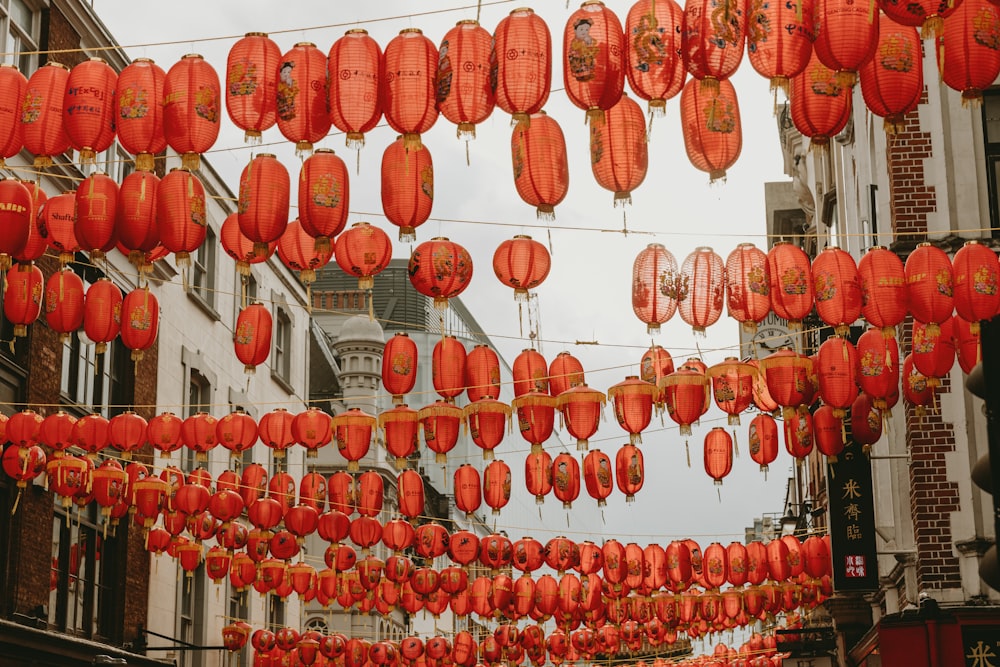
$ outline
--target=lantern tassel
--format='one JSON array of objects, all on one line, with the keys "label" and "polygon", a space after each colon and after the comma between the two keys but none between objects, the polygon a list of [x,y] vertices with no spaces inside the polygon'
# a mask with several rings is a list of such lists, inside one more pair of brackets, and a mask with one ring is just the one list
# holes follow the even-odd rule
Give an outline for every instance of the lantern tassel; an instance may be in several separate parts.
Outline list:
[{"label": "lantern tassel", "polygon": [[735,429],[732,434],[735,458],[740,458],[740,453],[738,444],[737,433]]},{"label": "lantern tassel", "polygon": [[374,321],[373,302],[372,294],[372,290],[368,288],[367,292],[368,310],[369,322]]},{"label": "lantern tassel", "polygon": [[15,498],[15,501],[11,509],[10,514],[13,517],[18,507],[21,496],[23,492],[23,487],[18,489],[18,492]]},{"label": "lantern tassel", "polygon": [[686,438],[685,443],[685,444],[687,463],[688,468],[691,468],[691,463],[689,445],[688,441]]}]

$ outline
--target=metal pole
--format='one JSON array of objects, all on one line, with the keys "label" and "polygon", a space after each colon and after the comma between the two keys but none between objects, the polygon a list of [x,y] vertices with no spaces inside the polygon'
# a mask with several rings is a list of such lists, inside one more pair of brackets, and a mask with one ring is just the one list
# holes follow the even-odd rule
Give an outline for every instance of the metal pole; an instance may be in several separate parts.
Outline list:
[{"label": "metal pole", "polygon": [[[981,344],[984,382],[985,388],[985,412],[987,420],[988,443],[991,479],[1000,481],[1000,317],[981,321]],[[1000,489],[995,487],[992,494],[994,512],[995,534],[1000,536]]]}]

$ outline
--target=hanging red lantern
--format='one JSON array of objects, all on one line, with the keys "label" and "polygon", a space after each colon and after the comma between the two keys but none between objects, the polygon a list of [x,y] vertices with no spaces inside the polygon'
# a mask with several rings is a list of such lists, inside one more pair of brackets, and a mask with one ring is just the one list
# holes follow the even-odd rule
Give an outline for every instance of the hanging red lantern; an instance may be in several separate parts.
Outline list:
[{"label": "hanging red lantern", "polygon": [[236,261],[237,272],[242,276],[249,276],[251,271],[250,266],[267,260],[277,248],[277,241],[267,244],[265,252],[260,253],[256,251],[254,242],[245,236],[239,226],[238,219],[238,213],[234,212],[228,216],[223,223],[219,234],[221,244],[226,253]]},{"label": "hanging red lantern", "polygon": [[34,167],[46,167],[53,165],[53,157],[66,152],[70,147],[70,141],[63,124],[63,100],[69,75],[69,68],[60,63],[49,60],[30,75],[21,111],[20,120],[23,130],[23,147],[35,156]]},{"label": "hanging red lantern", "polygon": [[849,326],[861,315],[862,299],[861,283],[855,262],[849,253],[835,246],[828,246],[812,261],[811,272],[814,289],[817,314],[824,323],[834,328],[837,335],[844,336],[849,332]]},{"label": "hanging red lantern", "polygon": [[146,445],[148,424],[144,418],[130,410],[116,415],[109,420],[108,430],[109,444],[121,453],[124,460],[131,460],[133,452]]},{"label": "hanging red lantern", "polygon": [[811,279],[811,269],[809,257],[800,247],[786,242],[779,242],[774,244],[768,254],[768,265],[773,312],[778,316],[789,321],[789,326],[794,329],[801,327],[801,321],[812,311],[814,300],[814,285]]},{"label": "hanging red lantern", "polygon": [[435,344],[432,355],[432,379],[435,389],[440,396],[447,401],[461,394],[465,387],[466,361],[467,354],[464,345],[453,336],[445,335]]},{"label": "hanging red lantern", "polygon": [[225,104],[227,112],[234,125],[243,130],[245,143],[259,143],[262,132],[272,127],[276,123],[277,79],[281,55],[278,45],[264,32],[249,32],[235,42],[228,52],[226,74]]},{"label": "hanging red lantern", "polygon": [[855,348],[848,340],[833,335],[821,345],[818,352],[815,369],[819,379],[819,394],[825,404],[832,408],[836,417],[843,418],[858,392],[856,373],[858,358]]},{"label": "hanging red lantern", "polygon": [[882,330],[887,337],[895,337],[895,327],[903,321],[909,310],[909,294],[903,261],[895,253],[882,246],[872,246],[861,259],[858,266],[862,292],[862,315],[873,326]]},{"label": "hanging red lantern", "polygon": [[728,315],[741,323],[745,331],[753,332],[770,311],[771,307],[769,272],[766,254],[751,243],[740,243],[728,256],[725,264],[726,276],[726,302]]},{"label": "hanging red lantern", "polygon": [[207,461],[209,452],[218,445],[216,431],[217,419],[206,412],[198,412],[183,420],[181,428],[181,440],[186,447],[195,453],[197,461]]},{"label": "hanging red lantern", "polygon": [[918,371],[926,377],[930,386],[938,386],[941,379],[949,374],[954,363],[956,352],[953,335],[953,317],[949,317],[934,328],[915,319],[912,322],[911,346],[913,363]]},{"label": "hanging red lantern", "polygon": [[94,499],[101,507],[101,514],[110,519],[114,507],[122,501],[129,483],[128,475],[119,463],[113,459],[106,459],[92,472],[91,477]]},{"label": "hanging red lantern", "polygon": [[676,311],[681,288],[680,275],[675,258],[662,244],[650,244],[637,255],[633,263],[632,278],[632,302],[633,310],[639,320],[647,324],[647,334],[658,334],[661,325],[669,320]]},{"label": "hanging red lantern", "polygon": [[303,162],[300,174],[298,193],[298,212],[302,230],[315,239],[315,251],[319,253],[332,253],[332,239],[344,229],[347,219],[350,192],[348,171],[343,161],[330,149],[319,149]]},{"label": "hanging red lantern", "polygon": [[668,351],[658,345],[653,345],[645,351],[640,361],[640,379],[658,386],[654,401],[658,408],[663,408],[663,393],[660,381],[675,370],[672,358]]},{"label": "hanging red lantern", "polygon": [[46,283],[45,296],[45,314],[46,322],[51,329],[60,334],[60,340],[65,343],[70,334],[78,330],[83,325],[84,310],[84,287],[82,279],[68,267],[50,275]]},{"label": "hanging red lantern", "polygon": [[907,259],[904,268],[909,296],[909,311],[915,319],[928,324],[929,332],[933,334],[935,328],[952,315],[954,302],[953,295],[953,274],[951,261],[944,251],[928,242],[924,242],[917,245]]},{"label": "hanging red lantern", "polygon": [[526,121],[530,115],[537,114],[547,101],[551,84],[552,69],[551,56],[552,48],[551,37],[547,24],[529,8],[520,8],[512,11],[498,23],[493,35],[495,53],[500,54],[496,59],[496,104],[504,111],[514,116],[514,122]]},{"label": "hanging red lantern", "polygon": [[[570,387],[557,396],[557,407],[562,415],[562,420],[569,434],[577,440],[577,451],[586,451],[588,447],[588,441],[597,431],[606,399],[604,393],[589,387],[584,383]],[[553,375],[553,384],[556,379]]]},{"label": "hanging red lantern", "polygon": [[232,457],[241,457],[243,453],[254,446],[258,439],[258,429],[256,421],[250,416],[241,410],[237,410],[219,419],[216,423],[216,441],[231,452]]},{"label": "hanging red lantern", "polygon": [[491,460],[495,457],[493,451],[502,441],[506,430],[509,430],[511,409],[509,405],[496,400],[490,397],[486,397],[472,402],[464,408],[463,415],[469,429],[473,441],[483,452],[483,460]]},{"label": "hanging red lantern", "polygon": [[[942,5],[926,0],[919,0],[915,2],[903,3],[898,0],[879,0],[878,5],[887,18],[899,25],[906,26],[921,27],[920,39],[937,38],[941,33],[946,19],[956,11],[961,2]],[[881,20],[880,25],[886,25]]]},{"label": "hanging red lantern", "polygon": [[2,466],[6,474],[16,482],[16,486],[20,489],[26,488],[29,482],[46,470],[46,457],[43,449],[37,445],[29,446],[12,445],[3,450],[2,461]]},{"label": "hanging red lantern", "polygon": [[954,343],[959,364],[965,374],[969,374],[981,359],[981,335],[979,327],[975,326],[979,322],[969,322],[956,314],[952,319]]},{"label": "hanging red lantern", "polygon": [[536,504],[543,504],[545,496],[552,490],[552,458],[546,451],[531,452],[525,459],[525,485],[529,493],[535,496]]},{"label": "hanging red lantern", "polygon": [[170,412],[163,412],[150,419],[147,428],[147,438],[154,448],[160,451],[163,458],[167,457],[182,446],[181,439],[181,428],[183,420]]},{"label": "hanging red lantern", "polygon": [[563,201],[568,191],[569,169],[564,137],[558,122],[541,111],[514,125],[511,138],[511,152],[515,184],[518,194],[525,203],[536,207],[536,217],[545,220],[555,220],[554,207]]},{"label": "hanging red lantern", "polygon": [[[61,500],[61,506],[68,509],[73,503],[73,497],[88,486],[92,463],[87,459],[70,456],[65,456],[58,458],[53,458],[46,463],[46,473],[49,487]],[[141,482],[137,488],[136,503],[137,513],[144,517],[148,523],[145,527],[151,527],[159,510],[159,505],[155,503],[155,511],[150,520],[144,512],[148,506]],[[160,485],[166,486],[159,478],[152,478]]]},{"label": "hanging red lantern", "polygon": [[135,156],[135,169],[148,172],[154,169],[154,155],[164,152],[167,146],[164,130],[164,87],[166,74],[153,60],[146,58],[137,58],[122,69],[117,80],[115,95],[117,108],[115,123],[118,141],[124,149]]},{"label": "hanging red lantern", "polygon": [[606,498],[612,493],[614,486],[610,458],[598,449],[590,450],[584,459],[583,473],[586,490],[590,496],[596,500],[599,508],[606,506]]},{"label": "hanging red lantern", "polygon": [[982,101],[982,91],[990,88],[1000,73],[1000,51],[992,40],[978,37],[982,34],[996,34],[1000,29],[1000,10],[987,0],[953,3],[954,14],[944,24],[943,29],[937,37],[935,52],[942,81],[949,87],[961,93],[963,103]]},{"label": "hanging red lantern", "polygon": [[196,252],[205,240],[208,226],[205,189],[199,178],[188,169],[172,169],[160,182],[157,192],[156,217],[160,235],[160,242],[169,251],[174,253],[178,266],[190,266],[190,255]]},{"label": "hanging red lantern", "polygon": [[857,72],[873,55],[878,39],[879,22],[871,7],[864,7],[857,5],[851,0],[817,0],[815,11],[817,22],[814,46],[814,53],[825,66],[838,74],[840,85],[846,88],[854,85],[857,79]]},{"label": "hanging red lantern", "polygon": [[198,54],[187,54],[169,69],[164,80],[164,102],[163,129],[168,145],[182,156],[183,166],[196,171],[200,166],[200,154],[210,150],[217,138],[220,128],[220,104],[221,89],[218,75],[214,68]]},{"label": "hanging red lantern", "polygon": [[[32,411],[27,411],[14,422],[20,433],[9,432],[4,437],[16,445],[23,446],[37,442],[52,449],[56,458],[61,457],[63,452],[73,445],[72,434],[77,419],[63,410],[59,410],[42,419]],[[18,422],[23,420],[24,424],[17,426]]]},{"label": "hanging red lantern", "polygon": [[329,477],[328,486],[329,503],[332,511],[347,515],[353,514],[356,509],[356,488],[354,477],[343,470],[339,470]]},{"label": "hanging red lantern", "polygon": [[324,512],[326,508],[327,486],[325,477],[321,474],[316,472],[311,472],[303,476],[300,482],[299,489],[299,500],[300,504],[307,505],[317,511],[317,528],[318,524],[319,515]]},{"label": "hanging red lantern", "polygon": [[380,92],[380,63],[382,52],[377,42],[364,29],[356,28],[347,31],[344,36],[334,42],[328,54],[328,64],[330,92],[330,110],[329,117],[332,125],[346,134],[346,147],[360,149],[364,144],[364,134],[376,126],[382,114],[382,102]]},{"label": "hanging red lantern", "polygon": [[812,42],[814,38],[814,4],[812,0],[806,0],[793,6],[782,3],[750,3],[747,19],[747,49],[750,62],[755,71],[769,80],[771,91],[779,89],[788,94],[790,80],[805,68],[812,52]]},{"label": "hanging red lantern", "polygon": [[115,233],[115,222],[119,189],[117,183],[104,173],[97,172],[86,178],[79,185],[76,192],[76,219],[74,227],[74,234],[82,250],[90,252],[93,258],[103,257],[104,253],[114,248],[116,240]]},{"label": "hanging red lantern", "polygon": [[384,501],[384,483],[379,473],[372,471],[367,471],[358,476],[357,503],[357,510],[361,515],[375,517],[381,512]]},{"label": "hanging red lantern", "polygon": [[299,42],[281,56],[277,70],[276,101],[277,125],[282,135],[296,145],[296,152],[300,154],[312,151],[313,144],[324,138],[330,130],[328,80],[326,55],[310,42]]},{"label": "hanging red lantern", "polygon": [[262,443],[270,449],[274,458],[284,458],[286,450],[296,441],[292,431],[292,424],[295,416],[283,408],[278,408],[262,415],[258,422],[258,432]]},{"label": "hanging red lantern", "polygon": [[80,248],[75,236],[76,212],[76,191],[69,191],[49,198],[41,212],[42,223],[49,232],[49,246],[59,252],[59,260],[61,264],[66,264],[72,261]]},{"label": "hanging red lantern", "polygon": [[395,466],[398,471],[406,468],[408,460],[417,450],[417,433],[419,425],[419,417],[418,412],[404,404],[396,406],[390,410],[381,412],[378,416],[378,428],[383,429],[385,446],[387,450],[395,459]]},{"label": "hanging red lantern", "polygon": [[545,246],[525,235],[516,235],[513,239],[502,242],[493,254],[493,270],[502,284],[514,288],[514,301],[527,301],[528,291],[540,285],[548,275],[551,264],[551,258]]},{"label": "hanging red lantern", "polygon": [[895,338],[885,338],[880,330],[871,328],[859,337],[857,347],[858,364],[857,379],[860,389],[872,398],[877,408],[887,409],[887,400],[893,391],[898,391],[899,377],[899,351]]},{"label": "hanging red lantern", "polygon": [[916,415],[921,417],[925,415],[927,407],[933,405],[935,391],[928,378],[921,373],[915,366],[912,354],[907,354],[903,361],[901,383],[903,397],[915,408]]},{"label": "hanging red lantern", "polygon": [[770,395],[777,404],[782,407],[786,417],[799,406],[804,404],[812,392],[809,379],[813,372],[813,361],[808,357],[799,354],[787,348],[781,348],[759,362]]},{"label": "hanging red lantern", "polygon": [[358,278],[358,288],[363,290],[373,288],[373,276],[384,270],[392,256],[392,242],[384,231],[365,222],[354,223],[354,224],[337,237],[335,245],[335,258],[337,263],[344,272]]},{"label": "hanging red lantern", "polygon": [[627,42],[626,61],[626,73],[630,86],[637,96],[649,102],[650,115],[664,115],[666,101],[681,92],[686,76],[686,71],[681,53],[681,41],[683,14],[681,7],[673,0],[638,0],[630,9],[626,19],[624,34]]},{"label": "hanging red lantern", "polygon": [[482,504],[482,488],[478,470],[469,464],[463,464],[456,469],[454,475],[454,493],[457,510],[464,512],[467,518],[471,518]]},{"label": "hanging red lantern", "polygon": [[439,66],[439,54],[433,43],[418,28],[408,28],[403,30],[386,45],[380,79],[383,110],[386,120],[392,129],[403,135],[403,141],[407,149],[418,150],[422,147],[420,134],[429,130],[437,119],[435,76]]},{"label": "hanging red lantern", "polygon": [[130,263],[139,267],[143,262],[145,253],[154,250],[160,243],[160,231],[157,216],[157,194],[160,180],[154,173],[140,170],[131,173],[123,179],[118,195],[115,228],[115,236],[119,245],[127,250]]},{"label": "hanging red lantern", "polygon": [[978,332],[978,321],[992,318],[1000,309],[1000,264],[994,251],[974,239],[965,243],[955,254],[952,262],[953,268],[953,293],[955,310],[959,317],[971,323],[974,329]]},{"label": "hanging red lantern", "polygon": [[724,428],[715,427],[706,436],[704,444],[704,465],[706,473],[714,480],[716,485],[721,485],[724,477],[728,475],[732,467],[732,438]]},{"label": "hanging red lantern", "polygon": [[[457,138],[467,140],[475,138],[475,125],[487,120],[495,104],[495,86],[497,82],[497,62],[491,35],[474,20],[461,20],[445,34],[438,51],[438,63],[435,80],[435,97],[437,108],[446,119],[457,125]],[[453,62],[460,66],[454,67]]]},{"label": "hanging red lantern", "polygon": [[520,397],[530,392],[538,392],[548,394],[548,364],[539,352],[530,348],[525,348],[515,359],[512,371],[514,381],[513,386],[515,397]]},{"label": "hanging red lantern", "polygon": [[3,302],[5,318],[14,325],[14,337],[23,337],[27,335],[27,326],[33,323],[39,316],[43,299],[43,285],[44,277],[40,269],[33,264],[16,264],[5,274],[6,284]]},{"label": "hanging red lantern", "polygon": [[23,107],[28,85],[28,80],[15,64],[3,63],[0,67],[0,90],[4,91],[10,103],[0,113],[0,166],[5,165],[5,160],[18,154],[23,147],[23,128],[20,115]]},{"label": "hanging red lantern", "polygon": [[701,89],[700,82],[692,78],[684,87],[681,94],[681,118],[686,152],[690,161],[696,168],[709,174],[710,183],[726,177],[726,170],[736,163],[742,148],[742,128],[736,91],[728,79],[720,80],[716,91]]},{"label": "hanging red lantern", "polygon": [[699,247],[686,257],[681,267],[680,278],[683,284],[688,286],[688,292],[685,298],[679,298],[678,309],[681,318],[693,328],[695,334],[704,334],[706,328],[717,321],[722,314],[725,280],[725,267],[721,258],[710,247]]},{"label": "hanging red lantern", "polygon": [[590,134],[590,151],[592,171],[596,181],[601,187],[614,193],[614,206],[631,204],[631,192],[639,187],[644,180],[647,172],[648,162],[647,135],[644,115],[639,105],[622,93],[620,100],[605,112],[605,122],[592,124]]},{"label": "hanging red lantern", "polygon": [[644,458],[642,452],[632,444],[621,446],[616,455],[616,480],[620,491],[626,495],[626,503],[634,502],[634,497],[644,485]]},{"label": "hanging red lantern", "polygon": [[511,406],[517,413],[517,420],[519,432],[523,438],[531,445],[531,453],[540,453],[543,444],[551,435],[554,428],[554,415],[557,404],[557,399],[539,391],[530,391],[513,399]]},{"label": "hanging red lantern", "polygon": [[339,452],[348,462],[347,467],[348,471],[357,471],[359,467],[359,461],[367,455],[370,447],[372,432],[376,425],[376,419],[357,408],[353,408],[333,417],[332,425],[336,443]]},{"label": "hanging red lantern", "polygon": [[159,305],[157,299],[147,286],[146,288],[137,288],[124,297],[121,310],[121,327],[120,332],[122,343],[132,351],[131,356],[132,360],[138,362],[143,358],[144,351],[150,348],[156,341],[159,319]]},{"label": "hanging red lantern", "polygon": [[551,395],[557,397],[568,389],[584,384],[585,378],[582,365],[578,359],[568,352],[564,351],[557,354],[549,366],[549,390]]},{"label": "hanging red lantern", "polygon": [[[244,467],[240,479],[238,490],[248,510],[255,506],[263,497],[268,483],[268,476],[267,471],[261,464],[251,464]],[[150,439],[152,439],[153,422],[156,418],[150,422]]]},{"label": "hanging red lantern", "polygon": [[552,465],[552,489],[557,498],[563,502],[564,509],[570,509],[574,500],[579,496],[580,486],[580,468],[576,458],[566,452],[562,452],[554,458]]},{"label": "hanging red lantern", "polygon": [[[17,262],[26,263],[34,261],[41,258],[48,246],[48,230],[45,226],[41,213],[47,202],[48,196],[38,183],[31,181],[21,181],[29,194],[30,206],[27,212],[28,232],[24,245],[13,257]],[[0,85],[2,85],[2,68],[0,68]],[[0,262],[5,260],[0,256]],[[15,235],[19,234],[15,230]]]},{"label": "hanging red lantern", "polygon": [[414,249],[409,259],[408,274],[411,283],[417,291],[425,296],[434,298],[434,307],[439,310],[447,309],[449,298],[458,296],[466,289],[473,273],[472,257],[464,247],[443,237],[437,237],[420,244]]},{"label": "hanging red lantern", "polygon": [[452,404],[438,401],[433,404],[420,409],[418,415],[426,446],[435,453],[435,462],[441,464],[445,463],[447,459],[447,452],[454,448],[457,443],[463,421],[463,410]]},{"label": "hanging red lantern", "polygon": [[399,138],[389,145],[383,154],[381,169],[381,198],[383,211],[389,221],[399,228],[399,241],[404,242],[412,242],[416,240],[415,229],[428,219],[433,205],[434,185],[433,160],[429,149],[424,145],[419,151],[407,147],[404,138]]},{"label": "hanging red lantern", "polygon": [[757,370],[749,364],[740,362],[736,357],[727,357],[722,363],[716,364],[708,369],[707,374],[712,384],[712,396],[717,406],[728,415],[728,425],[740,425],[739,414],[747,409],[753,400],[753,383]]},{"label": "hanging red lantern", "polygon": [[587,112],[588,121],[599,123],[604,122],[604,113],[618,103],[624,88],[625,48],[623,28],[617,15],[598,0],[587,0],[569,18],[564,29],[563,42],[563,61],[564,87],[571,103]]},{"label": "hanging red lantern", "polygon": [[496,397],[500,395],[500,374],[499,359],[495,351],[485,344],[475,346],[468,354],[466,362],[466,377],[467,395],[470,401],[474,401],[489,397]]},{"label": "hanging red lantern", "polygon": [[509,502],[511,494],[511,471],[509,466],[501,460],[494,460],[485,466],[483,473],[483,494],[485,503],[490,507],[494,516],[499,515],[501,509]]},{"label": "hanging red lantern", "polygon": [[631,445],[641,443],[641,433],[649,424],[651,420],[654,396],[657,392],[656,386],[635,376],[628,376],[625,380],[613,386],[608,389],[608,397],[612,399],[616,418],[620,426],[629,433]]},{"label": "hanging red lantern", "polygon": [[916,110],[923,89],[922,46],[920,37],[915,29],[899,25],[886,15],[879,14],[879,36],[873,56],[859,71],[863,99],[868,109],[873,113],[884,118],[884,128],[888,134],[902,131],[906,114]]},{"label": "hanging red lantern", "polygon": [[398,332],[385,344],[382,359],[382,369],[381,374],[382,384],[386,391],[392,395],[393,404],[402,404],[405,394],[413,390],[416,381],[417,371],[418,352],[416,343],[404,332]]},{"label": "hanging red lantern", "polygon": [[115,139],[115,113],[117,109],[115,95],[118,75],[101,57],[90,57],[73,67],[66,82],[66,88],[63,100],[63,124],[72,148],[79,152],[80,161],[85,164],[95,162],[97,154],[106,151]]},{"label": "hanging red lantern", "polygon": [[263,364],[270,354],[273,325],[272,317],[266,306],[260,303],[252,303],[239,312],[233,337],[236,356],[244,365],[246,374],[254,374],[257,366]]},{"label": "hanging red lantern", "polygon": [[332,246],[321,250],[317,249],[317,241],[306,232],[297,218],[288,223],[278,243],[277,250],[282,263],[291,270],[299,272],[299,280],[309,288],[316,279],[316,271],[326,266],[333,254]]},{"label": "hanging red lantern", "polygon": [[267,252],[267,244],[280,239],[288,223],[289,201],[289,176],[286,168],[271,154],[264,153],[256,155],[242,171],[239,188],[238,213],[239,226],[244,235],[254,242],[255,253],[259,254]]},{"label": "hanging red lantern", "polygon": [[822,148],[827,146],[831,139],[843,130],[851,113],[852,87],[841,82],[842,77],[839,71],[827,67],[814,52],[805,69],[791,80],[790,113],[794,125],[799,132],[810,138],[811,145]]},{"label": "hanging red lantern", "polygon": [[836,410],[829,405],[822,405],[813,414],[813,424],[816,447],[831,463],[835,463],[845,447],[844,434],[843,415],[838,415]]},{"label": "hanging red lantern", "polygon": [[795,459],[805,459],[813,449],[813,440],[814,426],[812,416],[805,408],[796,410],[784,418],[784,434],[786,451]]},{"label": "hanging red lantern", "polygon": [[[875,404],[874,400],[862,391],[851,406],[851,437],[854,442],[861,444],[866,451],[881,438],[883,422],[882,412]],[[842,433],[842,428],[838,423],[838,429]]]},{"label": "hanging red lantern", "polygon": [[721,4],[703,0],[689,0],[685,3],[681,33],[682,37],[681,50],[687,70],[705,91],[710,92],[716,89],[716,81],[729,79],[738,67],[742,59],[746,35],[746,22],[747,4],[738,0],[728,0]]},{"label": "hanging red lantern", "polygon": [[699,420],[709,407],[709,381],[705,374],[689,367],[682,368],[666,376],[660,381],[660,385],[669,415],[673,421],[679,425],[680,435],[691,436],[691,424]]}]

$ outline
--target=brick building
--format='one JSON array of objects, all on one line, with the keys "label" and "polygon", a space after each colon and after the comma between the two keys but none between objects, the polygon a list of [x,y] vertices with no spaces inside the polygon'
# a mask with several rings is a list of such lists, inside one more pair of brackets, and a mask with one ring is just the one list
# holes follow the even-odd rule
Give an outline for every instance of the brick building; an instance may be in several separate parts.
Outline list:
[{"label": "brick building", "polygon": [[[865,593],[838,593],[825,605],[838,634],[842,665],[903,664],[890,661],[899,646],[891,630],[903,626],[920,629],[909,641],[913,651],[936,664],[956,664],[965,634],[982,629],[995,637],[999,596],[982,582],[978,573],[983,554],[994,541],[991,499],[970,481],[972,465],[988,451],[982,403],[967,391],[957,363],[936,391],[935,405],[924,415],[902,398],[886,422],[881,440],[873,446],[871,459],[878,561],[878,588]],[[816,149],[793,126],[786,106],[779,116],[779,131],[789,182],[767,184],[769,240],[792,240],[814,256],[829,244],[848,251],[858,261],[873,245],[887,246],[904,260],[918,243],[929,241],[952,255],[972,238],[997,250],[1000,227],[996,212],[998,196],[991,155],[991,130],[1000,96],[988,90],[984,106],[969,105],[940,81],[933,56],[923,59],[925,88],[916,111],[906,115],[896,134],[886,135],[882,119],[866,110],[859,86],[854,89],[853,112],[846,128],[830,141],[828,150]],[[799,492],[814,507],[825,508],[836,488],[827,477],[825,466],[812,459],[800,467]],[[897,328],[901,360],[912,350],[910,318]]]}]

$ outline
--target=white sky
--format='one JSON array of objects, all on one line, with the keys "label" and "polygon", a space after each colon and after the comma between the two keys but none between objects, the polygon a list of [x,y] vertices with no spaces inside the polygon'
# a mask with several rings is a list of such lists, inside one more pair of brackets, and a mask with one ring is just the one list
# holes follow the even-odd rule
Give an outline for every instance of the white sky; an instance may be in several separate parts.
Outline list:
[{"label": "white sky", "polygon": [[[555,229],[551,230],[552,270],[539,292],[543,354],[550,362],[560,350],[568,350],[583,362],[589,384],[603,391],[638,370],[638,362],[651,340],[631,309],[631,267],[636,254],[650,242],[664,243],[680,263],[697,246],[710,245],[724,258],[739,242],[750,241],[765,248],[764,182],[784,179],[769,82],[755,73],[745,57],[735,80],[743,126],[743,153],[724,183],[709,185],[707,175],[691,166],[685,154],[679,121],[679,95],[668,102],[666,118],[656,118],[651,137],[648,175],[625,212],[629,229],[652,233],[624,235],[601,230],[621,230],[623,209],[612,207],[613,194],[598,187],[589,169],[589,140],[583,112],[571,104],[563,91],[553,92],[545,110],[559,122],[566,137],[570,168],[570,193],[556,211]],[[249,0],[145,2],[126,0],[92,0],[97,12],[131,57],[151,57],[166,70],[185,53],[200,53],[224,76],[227,52],[238,36],[249,31],[268,31],[284,52],[300,41],[314,42],[324,53],[350,27],[364,27],[383,47],[401,28],[418,27],[436,44],[456,21],[477,17],[474,4],[463,0],[343,2]],[[470,249],[475,267],[473,282],[461,297],[510,363],[526,344],[520,337],[517,309],[511,291],[493,276],[492,253],[501,240],[523,233],[547,243],[547,231],[514,190],[509,149],[509,116],[498,110],[477,129],[478,138],[469,144],[470,166],[466,166],[464,142],[457,140],[454,127],[442,117],[423,140],[432,153],[435,167],[434,218],[504,224],[477,224],[430,221],[417,230],[418,242],[444,235]],[[646,433],[642,447],[646,464],[646,486],[631,506],[617,490],[605,511],[608,537],[643,543],[693,536],[700,542],[742,540],[743,527],[762,513],[781,511],[790,459],[783,450],[766,483],[746,451],[748,414],[736,433],[741,455],[721,490],[721,503],[701,464],[702,440],[712,426],[725,425],[724,415],[714,406],[690,439],[692,468],[686,468],[683,439],[666,416],[667,428]],[[333,148],[351,167],[351,223],[365,219],[387,230],[395,241],[394,257],[409,257],[410,248],[396,241],[396,229],[380,216],[379,171],[382,152],[396,134],[386,126],[369,133],[360,157],[360,175],[354,171],[355,154],[344,147],[343,136],[330,136],[317,147]],[[738,324],[724,316],[705,339],[696,339],[677,315],[656,338],[679,362],[701,350],[708,365],[738,353]],[[240,171],[253,154],[227,116],[210,161],[236,192]],[[553,37],[553,88],[561,88],[562,31],[569,15],[580,5],[559,0],[537,0],[530,6],[547,22]],[[276,153],[295,179],[300,161],[275,127],[265,133],[262,151]],[[609,411],[592,443],[611,455],[628,440]],[[491,33],[500,19],[525,2],[484,3],[479,21]],[[624,23],[631,1],[605,0]],[[409,18],[407,14],[451,8],[465,9]],[[575,345],[574,341],[597,341],[600,345]],[[582,489],[580,503],[591,502]],[[658,418],[649,429],[661,429]]]}]

